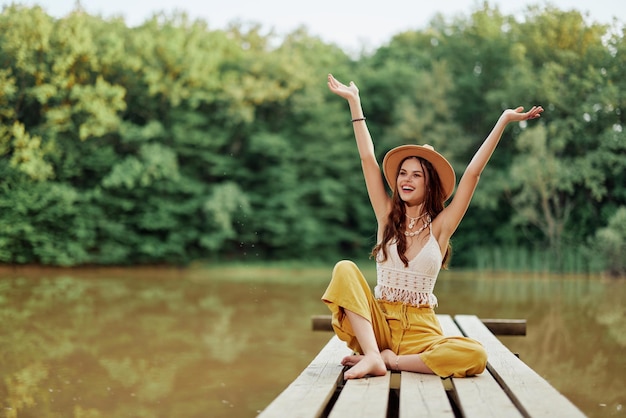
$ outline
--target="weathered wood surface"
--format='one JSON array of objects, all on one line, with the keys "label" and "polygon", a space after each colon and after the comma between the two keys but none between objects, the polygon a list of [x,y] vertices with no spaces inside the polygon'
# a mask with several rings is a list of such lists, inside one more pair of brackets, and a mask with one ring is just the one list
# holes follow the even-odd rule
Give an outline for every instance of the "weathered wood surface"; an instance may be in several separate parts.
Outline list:
[{"label": "weathered wood surface", "polygon": [[351,354],[351,350],[340,340],[334,335],[317,356],[297,378],[259,415],[264,418],[282,418],[286,417],[309,418],[320,417],[337,389],[338,385],[342,383],[344,367],[340,363],[341,359],[347,355]]},{"label": "weathered wood surface", "polygon": [[431,375],[406,372],[401,372],[400,394],[399,405],[399,416],[404,418],[437,417],[444,417],[454,418],[455,416],[452,405],[449,400],[442,379],[435,375]]},{"label": "weathered wood surface", "polygon": [[546,381],[506,348],[488,328],[488,323],[472,315],[457,315],[454,319],[448,315],[437,315],[445,335],[453,336],[468,336],[482,342],[488,354],[488,370],[478,376],[466,378],[441,378],[436,376],[406,372],[389,372],[384,376],[344,381],[341,359],[351,351],[334,335],[313,361],[258,417],[264,418],[277,417],[326,417],[333,418],[354,417],[377,418],[398,417],[402,418],[427,417],[584,417],[575,406]]},{"label": "weathered wood surface", "polygon": [[387,372],[385,376],[355,379],[347,381],[329,415],[329,418],[386,418],[388,405],[390,386],[390,379],[391,373]]},{"label": "weathered wood surface", "polygon": [[584,417],[582,412],[543,378],[517,357],[492,334],[475,315],[456,315],[455,320],[464,334],[481,342],[487,351],[488,357],[488,370],[501,386],[523,415],[531,417],[565,417],[569,418]]},{"label": "weathered wood surface", "polygon": [[[523,415],[512,401],[500,387],[498,383],[490,373],[485,372],[480,375],[468,378],[462,378],[450,379],[452,385],[452,389],[449,393],[453,398],[463,417],[474,417],[478,418],[487,417],[522,417]],[[440,315],[438,318],[445,335],[450,336],[463,336],[463,334],[451,317],[446,315]]]}]

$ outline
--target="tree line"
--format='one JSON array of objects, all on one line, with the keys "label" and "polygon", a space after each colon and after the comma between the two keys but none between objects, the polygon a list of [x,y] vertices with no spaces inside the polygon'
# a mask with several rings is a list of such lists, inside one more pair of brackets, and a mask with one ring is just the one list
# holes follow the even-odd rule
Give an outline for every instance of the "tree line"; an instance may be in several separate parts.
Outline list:
[{"label": "tree line", "polygon": [[345,257],[366,257],[374,243],[375,221],[366,194],[346,104],[326,91],[326,73],[358,83],[367,119],[380,159],[389,148],[405,143],[430,143],[450,159],[459,175],[504,108],[541,104],[546,110],[538,123],[509,126],[482,179],[468,213],[453,241],[452,267],[483,267],[530,266],[560,271],[607,269],[618,273],[626,271],[626,141],[623,133],[626,104],[626,48],[623,26],[616,20],[611,26],[587,21],[578,11],[564,11],[548,6],[529,6],[522,17],[507,15],[486,3],[462,17],[435,16],[425,28],[398,33],[383,46],[355,56],[300,29],[280,38],[261,25],[239,24],[217,29],[183,14],[158,14],[136,27],[128,27],[122,18],[105,19],[77,9],[63,18],[52,18],[41,7],[5,6],[0,17],[0,264],[88,265],[185,264],[198,260],[333,260]]}]

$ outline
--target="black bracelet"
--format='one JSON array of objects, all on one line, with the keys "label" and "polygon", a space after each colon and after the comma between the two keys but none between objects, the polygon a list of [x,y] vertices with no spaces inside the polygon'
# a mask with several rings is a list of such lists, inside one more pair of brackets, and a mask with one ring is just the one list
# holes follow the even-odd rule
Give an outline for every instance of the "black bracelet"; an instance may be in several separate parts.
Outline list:
[{"label": "black bracelet", "polygon": [[362,118],[356,118],[351,120],[352,123],[359,121],[364,121],[367,119],[364,117],[360,117]]}]

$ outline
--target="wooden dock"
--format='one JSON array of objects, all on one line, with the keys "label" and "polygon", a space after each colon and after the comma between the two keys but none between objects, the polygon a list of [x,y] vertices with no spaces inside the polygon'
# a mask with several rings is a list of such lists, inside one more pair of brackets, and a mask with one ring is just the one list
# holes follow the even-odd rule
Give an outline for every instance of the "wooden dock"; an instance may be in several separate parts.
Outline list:
[{"label": "wooden dock", "polygon": [[[343,381],[344,368],[340,363],[341,359],[352,352],[334,335],[304,371],[264,410],[260,413],[259,418],[280,418],[289,417],[308,418],[327,417],[331,418],[446,417],[560,417],[569,418],[584,417],[583,413],[573,404],[500,342],[494,334],[501,334],[498,322],[482,321],[474,315],[437,315],[446,335],[464,335],[480,341],[488,353],[487,371],[478,376],[466,378],[441,378],[437,376],[407,372],[389,372],[384,376]],[[513,323],[513,328],[504,324],[505,334],[525,334],[525,323]],[[328,320],[323,318],[314,319],[314,329],[324,329]]]}]

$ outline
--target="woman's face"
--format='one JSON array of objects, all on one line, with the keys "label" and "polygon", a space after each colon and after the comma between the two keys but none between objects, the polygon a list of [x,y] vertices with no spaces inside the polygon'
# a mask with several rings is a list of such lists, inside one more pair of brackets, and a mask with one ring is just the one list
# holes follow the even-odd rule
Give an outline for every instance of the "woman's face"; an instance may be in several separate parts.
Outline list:
[{"label": "woman's face", "polygon": [[400,197],[403,201],[410,205],[415,204],[420,204],[424,201],[426,186],[426,174],[420,162],[417,158],[407,158],[402,164],[397,178],[397,182],[396,186]]}]

